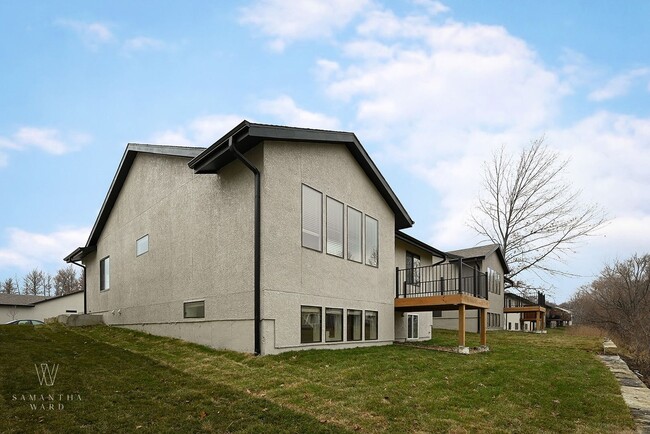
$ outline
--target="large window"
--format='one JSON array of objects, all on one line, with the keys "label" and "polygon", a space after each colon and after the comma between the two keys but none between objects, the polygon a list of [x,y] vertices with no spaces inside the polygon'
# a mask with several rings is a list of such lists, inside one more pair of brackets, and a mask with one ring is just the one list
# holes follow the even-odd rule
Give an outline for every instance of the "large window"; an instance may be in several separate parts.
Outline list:
[{"label": "large window", "polygon": [[357,310],[347,309],[347,341],[358,341],[362,339],[362,310]]},{"label": "large window", "polygon": [[100,260],[100,291],[107,290],[110,288],[110,258],[108,256]]},{"label": "large window", "polygon": [[420,272],[419,268],[421,264],[420,256],[416,254],[406,251],[406,282],[409,284],[419,284],[420,280]]},{"label": "large window", "polygon": [[145,235],[136,241],[136,256],[139,256],[149,251],[149,235]]},{"label": "large window", "polygon": [[367,215],[365,217],[365,264],[376,267],[378,266],[379,253],[378,234],[378,221]]},{"label": "large window", "polygon": [[305,185],[302,185],[302,246],[313,250],[322,251],[322,193],[319,192]]},{"label": "large window", "polygon": [[326,237],[327,235],[326,253],[343,258],[344,246],[344,234],[343,230],[344,212],[344,208],[343,204],[327,196],[326,203],[326,211],[327,219],[326,224],[327,230]]},{"label": "large window", "polygon": [[499,273],[489,267],[487,270],[488,280],[488,290],[493,293],[497,294],[501,294],[501,277]]},{"label": "large window", "polygon": [[326,308],[325,330],[326,334],[325,338],[326,342],[334,342],[343,340],[343,309],[331,308]]},{"label": "large window", "polygon": [[184,303],[183,318],[205,318],[205,303],[204,299],[199,301],[192,301]]},{"label": "large window", "polygon": [[362,262],[362,213],[353,208],[348,207],[348,224],[347,228],[348,232],[348,254],[347,256],[349,260],[357,262]]},{"label": "large window", "polygon": [[378,340],[378,312],[374,311],[365,311],[365,340]]},{"label": "large window", "polygon": [[419,316],[416,314],[408,314],[407,317],[408,326],[407,339],[419,339]]},{"label": "large window", "polygon": [[321,342],[322,308],[311,306],[301,306],[301,343],[310,343]]}]

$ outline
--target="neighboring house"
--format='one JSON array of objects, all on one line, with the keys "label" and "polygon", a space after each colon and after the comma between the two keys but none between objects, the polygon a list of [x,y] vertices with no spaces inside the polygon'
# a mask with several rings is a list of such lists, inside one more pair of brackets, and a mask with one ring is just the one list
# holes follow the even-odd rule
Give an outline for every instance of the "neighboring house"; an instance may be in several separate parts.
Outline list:
[{"label": "neighboring house", "polygon": [[[487,330],[503,329],[504,319],[504,276],[509,270],[499,244],[486,245],[447,252],[449,263],[462,263],[464,280],[474,275],[478,275],[486,288],[485,292],[489,305],[487,312]],[[433,328],[458,329],[458,311],[433,311]],[[466,326],[468,331],[477,332],[481,330],[479,322],[479,314],[477,308],[467,312],[467,322]]]},{"label": "neighboring house", "polygon": [[399,294],[399,267],[408,265],[400,259],[407,250],[422,256],[445,254],[395,231],[413,226],[413,221],[353,133],[254,124],[244,121],[207,149],[135,144],[128,145],[86,245],[75,250],[64,259],[86,267],[87,313],[102,315],[105,323],[171,336],[219,348],[262,354],[309,348],[339,348],[388,344],[399,338],[423,339],[430,335],[428,319],[406,315],[411,312],[431,312],[435,307],[455,309],[474,304],[484,312],[488,302],[460,286],[453,297],[407,291]]},{"label": "neighboring house", "polygon": [[546,323],[547,327],[551,328],[568,326],[572,325],[572,312],[569,310],[556,305],[552,303],[547,303],[546,306],[547,311],[546,314]]},{"label": "neighboring house", "polygon": [[506,325],[506,330],[517,331],[539,331],[544,330],[546,322],[546,315],[545,298],[543,294],[538,293],[538,304],[535,303],[526,298],[510,292],[505,292],[505,305],[504,309]]},{"label": "neighboring house", "polygon": [[67,294],[51,297],[28,295],[6,294],[0,294],[0,324],[8,322],[16,319],[34,319],[44,321],[46,318],[55,317],[61,314],[79,313],[83,313],[84,307],[84,290]]}]

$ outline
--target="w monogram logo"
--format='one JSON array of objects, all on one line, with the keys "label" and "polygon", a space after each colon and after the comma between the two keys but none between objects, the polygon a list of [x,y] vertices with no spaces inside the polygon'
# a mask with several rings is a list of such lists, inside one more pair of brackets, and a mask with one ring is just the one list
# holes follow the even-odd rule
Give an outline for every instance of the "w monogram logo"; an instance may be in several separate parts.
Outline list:
[{"label": "w monogram logo", "polygon": [[34,364],[36,370],[40,385],[53,386],[55,381],[59,365],[53,363],[51,367],[46,363],[41,363],[40,365]]}]

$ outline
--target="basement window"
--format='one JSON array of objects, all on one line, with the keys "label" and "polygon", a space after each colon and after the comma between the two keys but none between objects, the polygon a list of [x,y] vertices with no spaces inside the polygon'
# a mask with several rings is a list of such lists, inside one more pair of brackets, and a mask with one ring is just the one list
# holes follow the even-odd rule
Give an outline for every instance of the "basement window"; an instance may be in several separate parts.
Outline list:
[{"label": "basement window", "polygon": [[378,340],[378,311],[365,311],[365,340]]},{"label": "basement window", "polygon": [[322,319],[322,308],[313,306],[301,306],[301,343],[314,343],[322,341],[321,335]]},{"label": "basement window", "polygon": [[184,303],[184,318],[205,318],[205,303],[204,299],[199,301],[190,301]]}]

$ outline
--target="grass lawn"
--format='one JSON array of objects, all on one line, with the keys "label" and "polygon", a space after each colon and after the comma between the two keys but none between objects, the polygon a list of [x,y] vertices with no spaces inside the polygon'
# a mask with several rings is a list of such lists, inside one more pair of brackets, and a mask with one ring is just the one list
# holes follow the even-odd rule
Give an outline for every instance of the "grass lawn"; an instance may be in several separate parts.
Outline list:
[{"label": "grass lawn", "polygon": [[[260,357],[215,350],[183,342],[110,327],[66,328],[55,324],[33,328],[28,326],[0,327],[0,432],[198,432],[380,432],[623,432],[633,430],[634,424],[613,377],[595,356],[600,344],[599,338],[571,336],[555,329],[546,335],[500,332],[488,334],[491,352],[466,356],[401,346],[392,346],[333,351],[315,350]],[[60,364],[54,387],[40,386],[33,364],[44,362]],[[431,345],[455,345],[455,332],[435,330]],[[64,409],[46,410],[42,405],[63,403]],[[479,337],[468,333],[468,345],[476,345]],[[82,398],[66,401],[66,395],[78,395]],[[33,411],[30,402],[40,407]]]}]

